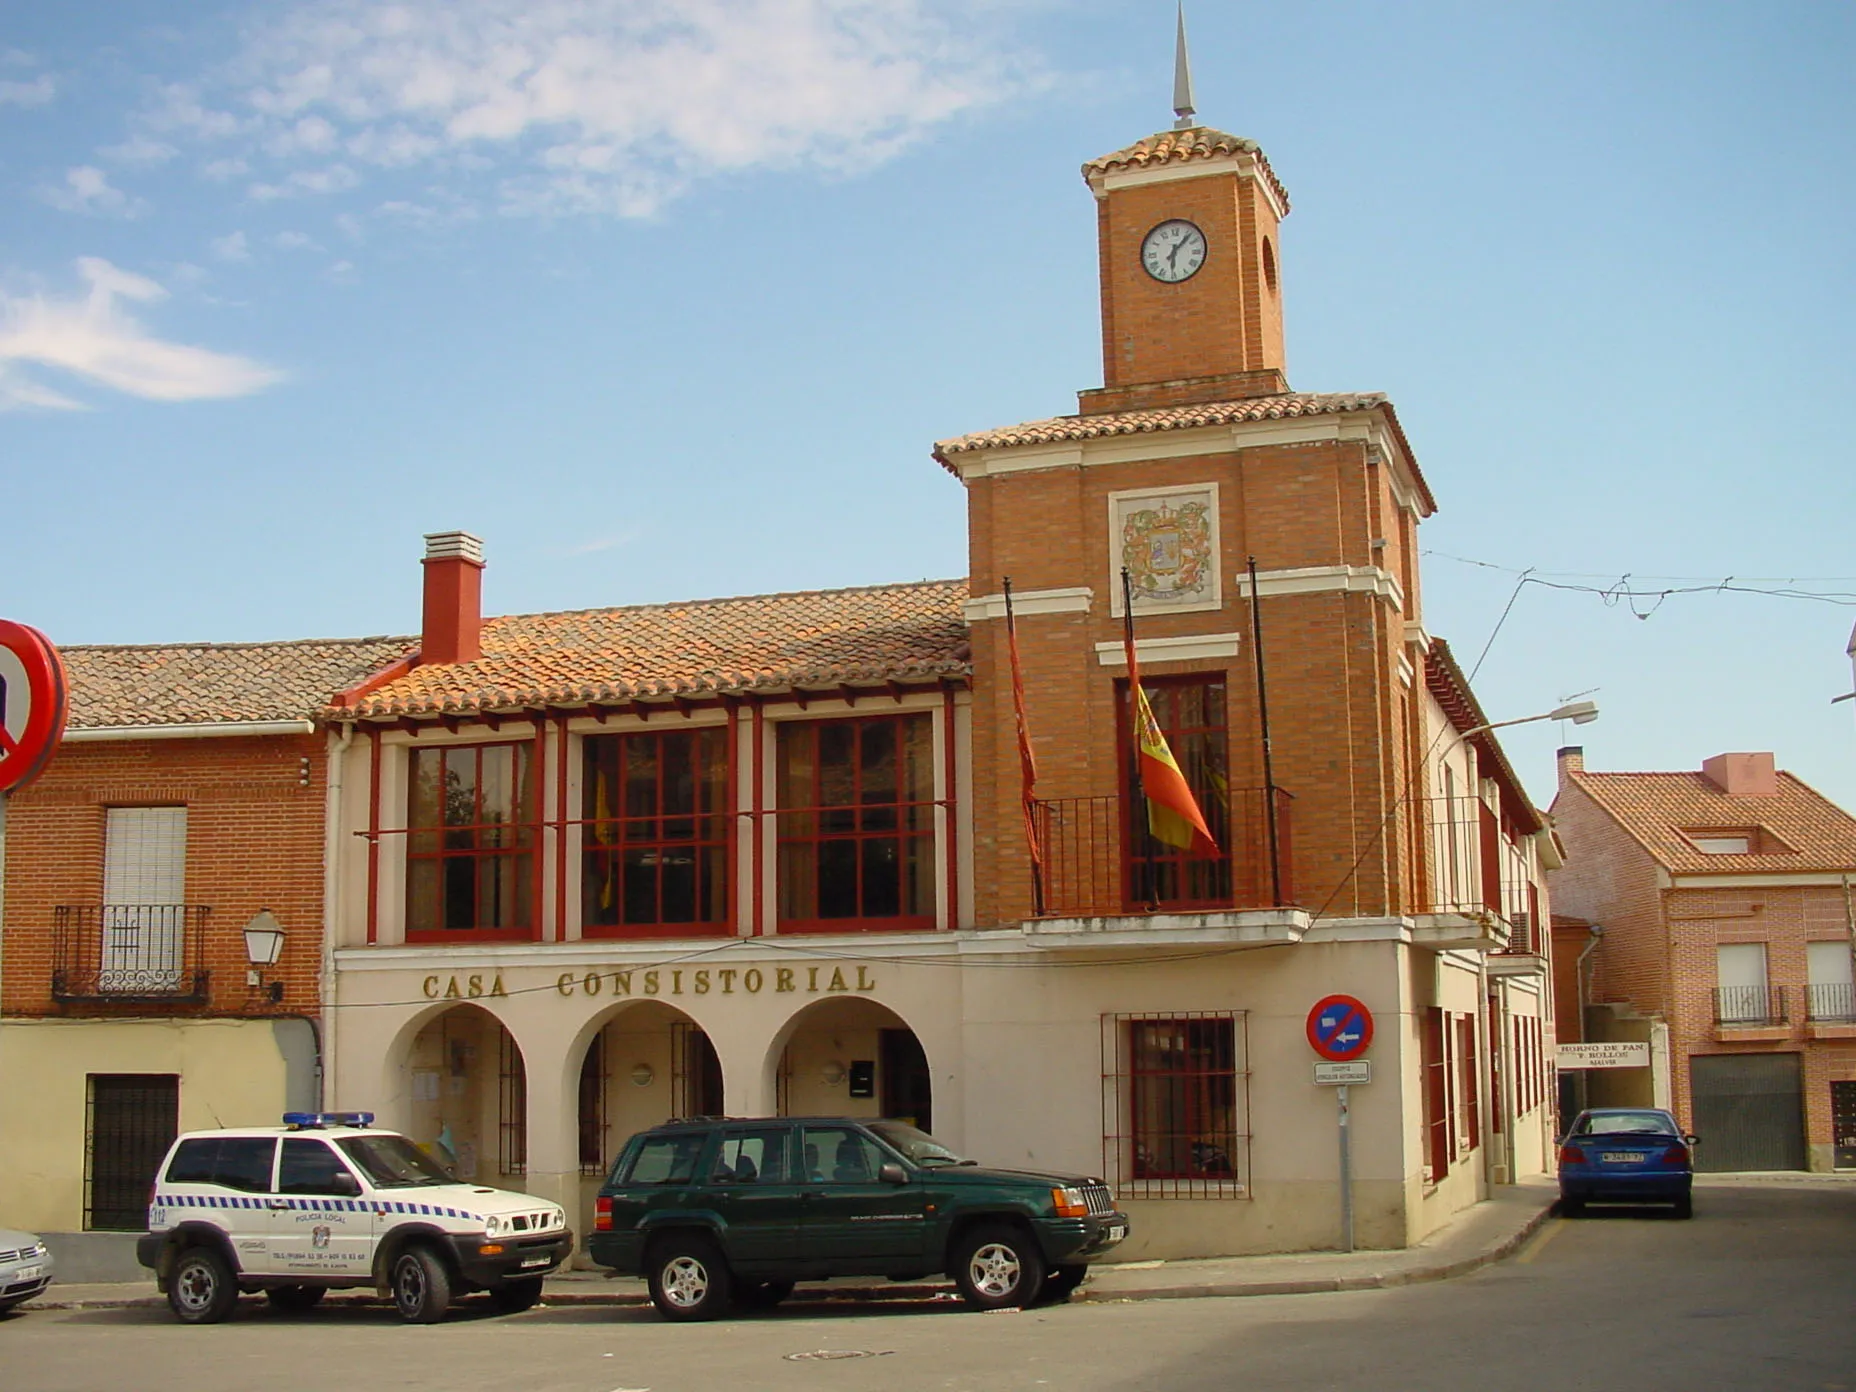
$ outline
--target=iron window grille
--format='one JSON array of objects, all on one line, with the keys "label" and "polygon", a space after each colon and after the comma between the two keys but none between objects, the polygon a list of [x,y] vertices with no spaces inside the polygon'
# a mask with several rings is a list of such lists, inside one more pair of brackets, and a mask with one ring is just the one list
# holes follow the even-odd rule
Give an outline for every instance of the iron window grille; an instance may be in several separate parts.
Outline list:
[{"label": "iron window grille", "polygon": [[148,1201],[161,1161],[178,1134],[179,1075],[93,1074],[87,1078],[85,1151],[84,1226],[86,1230],[141,1231],[146,1227]]},{"label": "iron window grille", "polygon": [[1118,1192],[1136,1198],[1232,1199],[1249,1197],[1250,1128],[1247,1023],[1245,1011],[1108,1013],[1101,1017],[1104,1170]]},{"label": "iron window grille", "polygon": [[498,1113],[498,1169],[503,1176],[524,1176],[527,1170],[527,1108],[525,1064],[519,1047],[507,1030],[499,1028]]},{"label": "iron window grille", "polygon": [[606,1143],[609,1128],[606,1096],[608,1079],[606,1030],[602,1028],[589,1043],[579,1079],[578,1092],[578,1147],[580,1172],[584,1176],[604,1176]]},{"label": "iron window grille", "polygon": [[671,1086],[672,1118],[687,1118],[721,1115],[724,1111],[722,1076],[718,1057],[706,1033],[688,1021],[673,1021],[670,1026],[672,1067]]}]

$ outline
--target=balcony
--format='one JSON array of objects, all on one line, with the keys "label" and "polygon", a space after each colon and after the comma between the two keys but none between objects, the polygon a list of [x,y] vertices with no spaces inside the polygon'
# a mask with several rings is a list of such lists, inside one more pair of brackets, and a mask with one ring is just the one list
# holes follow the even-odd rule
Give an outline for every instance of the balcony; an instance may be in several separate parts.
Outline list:
[{"label": "balcony", "polygon": [[[1038,800],[1032,810],[1044,854],[1041,906],[1025,929],[1035,939],[1056,945],[1058,939],[1081,938],[1105,942],[1104,936],[1137,931],[1145,943],[1155,941],[1155,932],[1189,941],[1237,939],[1266,941],[1298,939],[1309,915],[1292,908],[1292,795],[1282,789],[1239,789],[1201,809],[1220,849],[1219,855],[1191,855],[1152,840],[1132,819],[1132,800],[1118,795]],[[1272,863],[1271,806],[1273,805],[1275,857]]]},{"label": "balcony", "polygon": [[205,927],[211,908],[193,905],[75,905],[55,908],[51,996],[61,1002],[99,1004],[203,1004],[209,997],[210,972],[204,967]]},{"label": "balcony", "polygon": [[1807,1027],[1810,1037],[1818,1039],[1856,1039],[1856,988],[1849,982],[1813,983],[1806,986]]},{"label": "balcony", "polygon": [[1743,985],[1715,987],[1711,990],[1716,1038],[1755,1039],[1786,1038],[1790,1033],[1785,988],[1781,986]]},{"label": "balcony", "polygon": [[1474,796],[1426,798],[1418,804],[1428,864],[1413,938],[1431,947],[1480,948],[1499,958],[1511,958],[1509,974],[1539,974],[1538,894],[1523,845],[1508,834],[1494,810]]}]

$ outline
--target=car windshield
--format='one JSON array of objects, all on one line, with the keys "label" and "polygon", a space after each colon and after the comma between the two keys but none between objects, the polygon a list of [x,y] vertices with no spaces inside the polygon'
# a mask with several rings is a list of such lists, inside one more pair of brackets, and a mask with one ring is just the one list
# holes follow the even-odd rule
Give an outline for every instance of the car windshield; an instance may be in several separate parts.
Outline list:
[{"label": "car windshield", "polygon": [[445,1185],[459,1182],[450,1171],[403,1136],[395,1135],[371,1135],[339,1139],[338,1146],[367,1176],[374,1187],[382,1189]]},{"label": "car windshield", "polygon": [[870,1124],[870,1129],[888,1144],[901,1153],[912,1163],[922,1168],[933,1168],[960,1165],[977,1165],[976,1161],[962,1157],[927,1133],[905,1123],[890,1121],[878,1121]]},{"label": "car windshield", "polygon": [[1677,1133],[1669,1117],[1655,1111],[1617,1111],[1587,1114],[1578,1124],[1577,1135],[1616,1135],[1633,1134],[1672,1135]]}]

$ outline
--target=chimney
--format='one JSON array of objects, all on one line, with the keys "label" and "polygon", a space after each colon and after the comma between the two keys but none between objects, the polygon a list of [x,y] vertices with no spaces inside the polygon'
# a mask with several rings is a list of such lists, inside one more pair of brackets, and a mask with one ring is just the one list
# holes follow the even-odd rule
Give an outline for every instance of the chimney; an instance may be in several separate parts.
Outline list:
[{"label": "chimney", "polygon": [[425,534],[423,605],[420,665],[443,665],[475,661],[481,656],[481,576],[484,565],[481,539],[464,531]]},{"label": "chimney", "polygon": [[1582,746],[1565,746],[1556,751],[1556,761],[1559,785],[1563,786],[1567,783],[1569,774],[1584,772],[1583,750]]},{"label": "chimney", "polygon": [[1728,797],[1770,797],[1778,794],[1774,757],[1771,752],[1722,753],[1703,762],[1702,774]]}]

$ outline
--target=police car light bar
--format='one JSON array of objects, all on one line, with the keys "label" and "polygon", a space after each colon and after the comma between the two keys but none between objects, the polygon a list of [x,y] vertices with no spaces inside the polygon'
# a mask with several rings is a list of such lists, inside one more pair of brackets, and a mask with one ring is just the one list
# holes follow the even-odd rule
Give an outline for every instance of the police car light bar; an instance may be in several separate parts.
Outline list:
[{"label": "police car light bar", "polygon": [[368,1127],[374,1123],[375,1113],[355,1110],[355,1112],[286,1112],[282,1118],[284,1125],[296,1129],[320,1128],[329,1126],[352,1127]]}]

